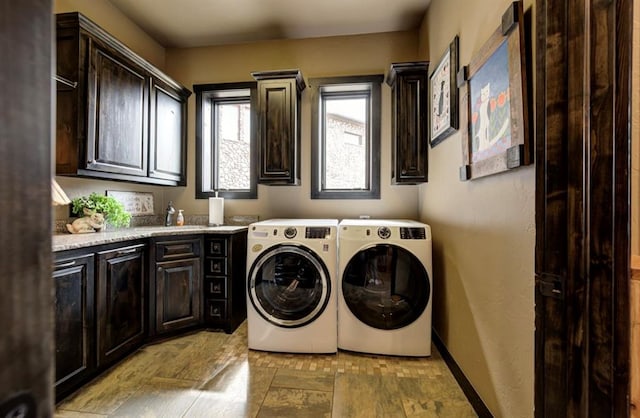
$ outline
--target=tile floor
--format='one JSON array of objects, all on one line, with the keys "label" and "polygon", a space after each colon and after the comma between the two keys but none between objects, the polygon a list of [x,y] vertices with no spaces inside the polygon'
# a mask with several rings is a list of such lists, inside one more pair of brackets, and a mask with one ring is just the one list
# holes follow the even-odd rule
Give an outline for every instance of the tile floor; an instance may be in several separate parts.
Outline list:
[{"label": "tile floor", "polygon": [[408,358],[360,354],[340,351],[337,355],[318,355],[269,353],[247,350],[247,330],[245,321],[231,336],[220,332],[203,331],[144,347],[57,405],[55,418],[98,417],[279,417],[331,417],[335,418],[364,417],[476,417],[474,411],[436,349],[432,348],[433,355],[428,358]]}]

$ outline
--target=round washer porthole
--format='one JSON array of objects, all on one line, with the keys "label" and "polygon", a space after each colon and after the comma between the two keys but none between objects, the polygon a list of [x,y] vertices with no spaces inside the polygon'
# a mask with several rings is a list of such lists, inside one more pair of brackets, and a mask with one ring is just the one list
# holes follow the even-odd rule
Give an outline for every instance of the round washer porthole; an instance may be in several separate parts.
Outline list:
[{"label": "round washer porthole", "polygon": [[280,327],[291,328],[304,326],[312,322],[322,314],[328,303],[331,290],[330,277],[325,265],[313,251],[303,246],[295,245],[279,245],[268,250],[261,254],[253,264],[250,270],[247,283],[250,301],[258,313],[267,321]]},{"label": "round washer porthole", "polygon": [[389,330],[402,328],[410,324],[420,317],[426,308],[430,298],[431,288],[428,274],[422,263],[415,255],[401,247],[389,244],[379,244],[359,251],[349,260],[342,277],[342,295],[347,306],[354,316],[364,323],[376,329]]}]

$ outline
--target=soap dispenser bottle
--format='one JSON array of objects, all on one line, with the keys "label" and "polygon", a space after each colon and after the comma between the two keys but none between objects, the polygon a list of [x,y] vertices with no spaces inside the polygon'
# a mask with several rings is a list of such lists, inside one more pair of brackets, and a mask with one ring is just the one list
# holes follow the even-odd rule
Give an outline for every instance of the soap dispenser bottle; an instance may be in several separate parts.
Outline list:
[{"label": "soap dispenser bottle", "polygon": [[183,210],[181,209],[179,209],[178,214],[176,220],[176,224],[177,226],[181,226],[184,225],[184,219]]}]

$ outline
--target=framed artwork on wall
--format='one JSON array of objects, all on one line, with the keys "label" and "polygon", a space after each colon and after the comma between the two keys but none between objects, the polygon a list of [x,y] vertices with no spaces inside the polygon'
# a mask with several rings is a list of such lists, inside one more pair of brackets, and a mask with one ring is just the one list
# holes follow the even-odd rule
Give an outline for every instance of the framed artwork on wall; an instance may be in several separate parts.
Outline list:
[{"label": "framed artwork on wall", "polygon": [[459,71],[457,79],[461,97],[461,118],[468,127],[462,130],[462,154],[463,164],[460,170],[460,180],[464,181],[513,169],[531,163],[532,157],[530,137],[529,107],[527,89],[526,59],[523,22],[524,18],[522,1],[512,3],[502,17],[502,23],[483,46],[473,57],[469,65],[464,67]]},{"label": "framed artwork on wall", "polygon": [[458,91],[456,83],[456,77],[458,69],[458,47],[459,39],[457,34],[445,52],[430,76],[429,80],[430,102],[430,143],[432,147],[439,143],[458,129],[458,123],[459,119],[458,110]]},{"label": "framed artwork on wall", "polygon": [[133,216],[154,215],[154,197],[153,193],[149,192],[123,191],[108,190],[106,192],[106,196],[112,196],[123,204],[125,210]]}]

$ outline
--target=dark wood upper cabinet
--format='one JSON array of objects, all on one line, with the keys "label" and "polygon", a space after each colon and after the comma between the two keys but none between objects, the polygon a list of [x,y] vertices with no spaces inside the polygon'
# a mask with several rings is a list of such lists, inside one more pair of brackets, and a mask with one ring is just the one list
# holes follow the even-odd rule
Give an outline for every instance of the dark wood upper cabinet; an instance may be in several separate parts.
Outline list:
[{"label": "dark wood upper cabinet", "polygon": [[427,127],[428,91],[428,61],[420,62],[393,63],[385,80],[392,90],[392,184],[414,184],[428,182],[428,131]]},{"label": "dark wood upper cabinet", "polygon": [[300,70],[276,71],[253,72],[252,76],[258,81],[258,139],[259,171],[258,182],[262,184],[300,185],[300,113],[301,94],[306,86]]},{"label": "dark wood upper cabinet", "polygon": [[56,174],[110,179],[167,185],[184,185],[186,181],[186,103],[191,92],[161,72],[80,13],[57,14],[57,75],[76,84],[75,88],[64,83],[57,85]]},{"label": "dark wood upper cabinet", "polygon": [[148,119],[148,100],[149,96],[148,79],[143,69],[128,61],[123,56],[94,40],[88,39],[89,58],[87,96],[87,170],[118,174],[128,174],[136,176],[147,176]]},{"label": "dark wood upper cabinet", "polygon": [[179,185],[186,185],[186,167],[187,151],[186,147],[187,125],[187,100],[189,93],[156,79],[151,79],[150,113],[149,171],[149,177],[159,179],[174,181]]}]

